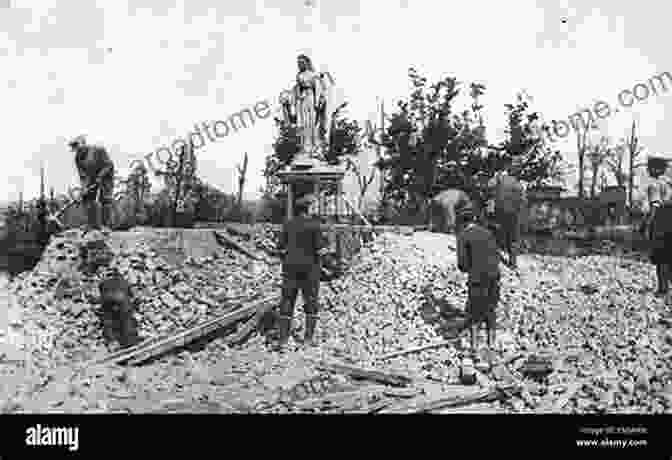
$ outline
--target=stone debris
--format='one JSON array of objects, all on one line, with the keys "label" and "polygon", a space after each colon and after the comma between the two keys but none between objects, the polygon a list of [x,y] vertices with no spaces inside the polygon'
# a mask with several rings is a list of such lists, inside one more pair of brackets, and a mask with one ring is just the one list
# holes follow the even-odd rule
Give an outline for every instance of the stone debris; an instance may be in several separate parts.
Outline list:
[{"label": "stone debris", "polygon": [[[85,412],[140,412],[188,410],[189,405],[214,412],[299,412],[309,405],[318,412],[329,391],[324,375],[332,375],[317,364],[324,360],[338,360],[347,365],[408,376],[413,380],[406,392],[431,390],[437,399],[460,383],[460,365],[466,354],[466,339],[384,360],[381,356],[458,336],[466,295],[466,276],[457,270],[454,236],[421,232],[408,235],[383,233],[365,245],[343,275],[321,289],[322,305],[314,348],[304,348],[291,340],[286,354],[269,350],[265,338],[256,334],[240,346],[230,346],[220,339],[160,359],[141,367],[96,366],[85,368],[80,364],[109,353],[95,318],[97,281],[109,270],[117,270],[131,283],[138,304],[137,317],[142,338],[170,335],[228,312],[237,300],[279,294],[280,265],[255,261],[232,249],[219,248],[210,256],[194,259],[180,254],[180,243],[167,241],[153,229],[145,229],[122,244],[97,245],[98,257],[90,257],[92,241],[103,241],[72,230],[52,239],[36,269],[11,281],[8,292],[22,315],[17,319],[25,337],[43,337],[28,348],[15,339],[19,350],[30,350],[30,364],[0,365],[4,384],[0,399],[6,412],[56,411]],[[521,412],[615,413],[619,412],[668,413],[672,412],[672,338],[669,306],[653,296],[654,268],[647,264],[603,255],[574,258],[522,255],[519,273],[503,270],[497,343],[489,366],[483,366],[474,391],[485,391],[492,385],[520,385],[521,392],[486,403],[492,411]],[[258,225],[249,237],[231,234],[246,247],[274,251],[273,228]],[[378,391],[375,395],[338,408],[330,402],[327,410],[382,410],[393,396]],[[321,381],[314,393],[296,396],[297,403],[278,397],[306,381]],[[304,313],[297,307],[294,323],[295,334],[301,334]],[[530,377],[528,362],[545,363],[545,371]],[[339,395],[358,390],[347,385],[334,385]]]}]

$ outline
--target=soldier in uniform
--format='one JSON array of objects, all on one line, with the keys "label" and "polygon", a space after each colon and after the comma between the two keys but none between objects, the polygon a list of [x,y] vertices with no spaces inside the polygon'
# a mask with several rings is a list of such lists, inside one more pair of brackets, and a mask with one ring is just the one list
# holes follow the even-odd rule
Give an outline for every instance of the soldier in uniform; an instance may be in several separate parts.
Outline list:
[{"label": "soldier in uniform", "polygon": [[69,143],[69,147],[75,154],[75,163],[83,190],[83,202],[87,212],[88,227],[99,230],[102,226],[109,226],[110,224],[113,201],[114,175],[114,166],[106,150],[100,146],[87,145],[84,136],[79,136]]},{"label": "soldier in uniform", "polygon": [[279,337],[277,349],[281,350],[287,343],[290,335],[295,303],[300,289],[305,303],[304,309],[306,316],[304,344],[312,345],[319,306],[319,292],[321,268],[320,259],[324,252],[324,241],[319,220],[309,216],[309,210],[314,198],[308,196],[296,201],[295,208],[296,216],[284,224],[280,237],[279,247],[283,254],[283,275],[282,298],[279,321]]},{"label": "soldier in uniform", "polygon": [[669,178],[664,175],[667,168],[667,161],[662,158],[649,158],[647,162],[647,167],[648,173],[651,178],[651,183],[647,186],[646,190],[648,209],[648,213],[646,221],[646,228],[650,229],[656,210],[664,203],[668,201],[672,198],[672,185]]},{"label": "soldier in uniform", "polygon": [[647,163],[648,172],[652,179],[646,190],[647,194],[649,211],[646,221],[647,235],[651,244],[651,261],[656,267],[656,271],[658,284],[657,295],[666,295],[668,288],[669,282],[672,277],[672,259],[669,255],[672,248],[671,242],[672,232],[672,202],[672,186],[668,177],[664,174],[668,166],[667,160],[661,158],[650,158]]},{"label": "soldier in uniform", "polygon": [[476,355],[477,349],[476,340],[479,326],[485,322],[487,334],[487,347],[491,352],[496,340],[496,311],[500,298],[500,271],[499,267],[500,257],[497,242],[493,234],[483,225],[478,222],[470,203],[464,203],[457,210],[459,231],[457,240],[458,244],[457,253],[459,270],[468,274],[468,296],[466,308],[468,316],[468,323],[470,330],[472,352]]},{"label": "soldier in uniform", "polygon": [[134,316],[133,297],[130,286],[126,280],[118,273],[109,273],[99,285],[101,307],[101,311],[103,322],[103,334],[107,342],[118,341],[122,347],[129,347],[137,344],[140,340],[137,329],[138,327]]},{"label": "soldier in uniform", "polygon": [[520,221],[520,215],[523,205],[525,197],[524,189],[521,183],[509,173],[516,166],[512,165],[509,169],[501,172],[494,177],[490,184],[494,193],[494,214],[496,223],[499,230],[498,240],[501,244],[508,256],[508,265],[513,268],[517,267],[516,260],[516,245],[519,239]]}]

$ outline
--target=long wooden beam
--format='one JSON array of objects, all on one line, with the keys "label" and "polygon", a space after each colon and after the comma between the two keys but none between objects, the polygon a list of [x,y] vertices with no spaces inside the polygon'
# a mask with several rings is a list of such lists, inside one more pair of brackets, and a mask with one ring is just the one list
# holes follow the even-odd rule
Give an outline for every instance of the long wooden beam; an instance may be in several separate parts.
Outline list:
[{"label": "long wooden beam", "polygon": [[495,401],[503,397],[508,393],[517,391],[519,387],[515,385],[506,385],[501,387],[487,388],[470,391],[466,391],[462,394],[448,393],[447,395],[422,401],[411,400],[411,402],[402,404],[386,409],[381,413],[399,414],[428,413],[450,407],[457,407],[471,404]]},{"label": "long wooden beam", "polygon": [[207,322],[172,336],[148,340],[134,347],[122,350],[91,363],[92,364],[108,364],[113,363],[117,364],[130,361],[137,363],[145,361],[151,358],[162,354],[172,349],[184,346],[217,330],[221,329],[250,316],[256,314],[269,304],[277,303],[278,296],[270,296],[251,303]]},{"label": "long wooden beam", "polygon": [[388,353],[377,358],[379,360],[384,360],[389,359],[394,357],[403,356],[414,353],[432,349],[437,348],[441,348],[445,346],[451,345],[460,340],[459,337],[449,339],[445,340],[432,344],[418,346],[395,352]]},{"label": "long wooden beam", "polygon": [[222,233],[223,232],[213,231],[215,238],[219,244],[230,247],[238,251],[252,259],[258,261],[264,261],[264,259],[253,253],[249,250],[242,246],[238,243]]},{"label": "long wooden beam", "polygon": [[413,380],[408,376],[398,373],[381,371],[373,369],[366,369],[347,364],[323,361],[323,362],[318,363],[317,367],[326,371],[345,374],[357,379],[362,379],[374,381],[394,386],[406,386],[412,383]]}]

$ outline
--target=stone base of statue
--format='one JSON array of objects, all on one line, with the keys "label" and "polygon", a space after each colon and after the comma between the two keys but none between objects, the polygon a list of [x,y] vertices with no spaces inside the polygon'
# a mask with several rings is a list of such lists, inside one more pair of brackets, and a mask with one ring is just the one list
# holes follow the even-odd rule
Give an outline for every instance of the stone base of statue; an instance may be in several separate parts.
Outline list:
[{"label": "stone base of statue", "polygon": [[291,164],[290,167],[293,170],[298,170],[305,171],[325,165],[325,163],[315,156],[305,152],[301,152],[296,155]]},{"label": "stone base of statue", "polygon": [[333,166],[304,151],[296,155],[290,165],[278,173],[278,177],[287,188],[287,217],[291,218],[293,214],[293,208],[295,200],[311,193],[315,198],[318,213],[322,214],[324,207],[321,199],[325,184],[336,184],[339,191],[335,197],[335,215],[340,214],[340,193],[345,172],[345,168],[340,166]]}]

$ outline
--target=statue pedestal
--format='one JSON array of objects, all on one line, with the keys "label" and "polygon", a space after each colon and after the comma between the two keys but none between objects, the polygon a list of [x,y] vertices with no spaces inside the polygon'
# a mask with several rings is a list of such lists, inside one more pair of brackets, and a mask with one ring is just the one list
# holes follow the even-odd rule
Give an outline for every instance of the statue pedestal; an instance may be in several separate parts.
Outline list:
[{"label": "statue pedestal", "polygon": [[321,192],[326,184],[336,184],[337,190],[335,201],[335,213],[337,217],[340,216],[342,188],[342,183],[345,173],[345,168],[340,166],[332,166],[304,152],[296,156],[289,167],[277,174],[281,182],[287,186],[287,218],[290,219],[293,215],[293,207],[296,196],[296,189],[299,184],[303,186],[310,183],[310,187],[318,202],[318,214],[322,216],[325,207],[323,201]]}]

